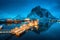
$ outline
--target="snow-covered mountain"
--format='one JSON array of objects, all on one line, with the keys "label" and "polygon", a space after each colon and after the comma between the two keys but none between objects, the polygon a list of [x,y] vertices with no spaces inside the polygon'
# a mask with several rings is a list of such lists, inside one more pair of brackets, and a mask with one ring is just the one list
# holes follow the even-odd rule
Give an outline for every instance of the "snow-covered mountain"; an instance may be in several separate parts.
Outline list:
[{"label": "snow-covered mountain", "polygon": [[[31,13],[26,17],[28,18],[32,18],[30,19],[36,18],[34,19],[39,19],[39,22],[40,30],[44,31],[42,30],[47,30],[52,24],[56,22],[56,21],[58,19],[51,15],[51,13],[47,10],[46,9],[39,7],[41,6],[37,6],[31,10]],[[50,22],[50,20],[51,20],[54,19],[55,21],[54,22]]]},{"label": "snow-covered mountain", "polygon": [[19,20],[23,20],[25,18],[23,17],[22,17],[19,15],[15,16],[13,19]]}]

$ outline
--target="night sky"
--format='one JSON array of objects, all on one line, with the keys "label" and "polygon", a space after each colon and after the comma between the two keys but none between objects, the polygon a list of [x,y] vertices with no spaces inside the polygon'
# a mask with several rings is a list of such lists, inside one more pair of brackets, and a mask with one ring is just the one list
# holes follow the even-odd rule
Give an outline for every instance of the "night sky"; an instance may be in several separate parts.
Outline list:
[{"label": "night sky", "polygon": [[[0,0],[0,18],[13,18],[17,16],[18,15],[20,15],[22,17],[27,17],[27,16],[31,11],[33,8],[39,5],[43,8],[47,9],[51,14],[57,18],[59,18],[60,20],[60,0]],[[55,40],[60,39],[60,23],[55,23],[48,29],[50,30],[46,30],[48,31],[42,33],[38,35],[37,34],[38,38],[39,40],[39,38],[52,39],[57,39]],[[32,36],[33,39],[34,37],[35,36]],[[27,38],[27,37],[28,36],[24,37]],[[31,35],[29,36],[31,37]],[[36,35],[35,37],[36,39]],[[27,35],[28,35],[28,34],[27,33]]]},{"label": "night sky", "polygon": [[[58,17],[56,18],[60,18],[60,10],[59,12],[60,8],[60,1],[58,0],[0,0],[0,17],[1,19],[3,15],[3,18],[7,18],[5,17],[9,18],[13,18],[17,15],[19,15],[23,17],[24,16],[25,17],[31,12],[32,8],[34,8],[36,6],[40,5],[41,7],[46,9],[50,11],[52,15]],[[6,17],[6,15],[7,15],[7,16]]]}]

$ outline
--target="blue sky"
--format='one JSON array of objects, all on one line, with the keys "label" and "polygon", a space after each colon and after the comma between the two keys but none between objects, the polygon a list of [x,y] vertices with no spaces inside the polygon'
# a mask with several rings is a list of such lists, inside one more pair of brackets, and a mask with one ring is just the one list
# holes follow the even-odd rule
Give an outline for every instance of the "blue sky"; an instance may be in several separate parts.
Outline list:
[{"label": "blue sky", "polygon": [[6,18],[13,18],[18,15],[23,16],[21,17],[26,17],[31,11],[33,7],[34,9],[34,7],[39,5],[43,8],[44,8],[51,12],[52,15],[58,18],[60,18],[60,11],[59,13],[60,7],[60,1],[58,0],[0,0],[0,18],[3,18],[1,17]]}]

